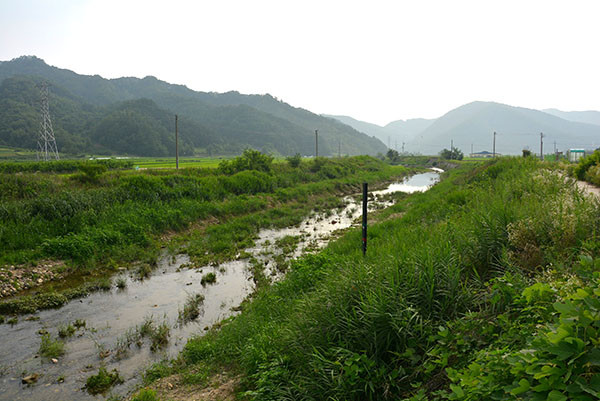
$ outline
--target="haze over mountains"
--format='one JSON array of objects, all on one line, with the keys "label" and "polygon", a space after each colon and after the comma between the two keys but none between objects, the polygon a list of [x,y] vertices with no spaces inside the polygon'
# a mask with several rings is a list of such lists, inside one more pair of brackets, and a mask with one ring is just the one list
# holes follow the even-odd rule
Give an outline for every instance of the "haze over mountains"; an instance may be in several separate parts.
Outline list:
[{"label": "haze over mountains", "polygon": [[465,153],[471,153],[471,145],[474,152],[493,150],[493,132],[497,132],[496,141],[496,152],[503,154],[519,154],[525,148],[539,153],[541,132],[544,136],[544,153],[553,153],[555,142],[558,150],[565,151],[571,148],[579,148],[594,149],[600,146],[600,112],[595,111],[577,112],[564,112],[553,109],[541,111],[491,102],[476,101],[459,107],[434,120],[415,119],[395,121],[383,127],[343,116],[331,116],[368,134],[375,136],[387,144],[389,139],[391,147],[401,151],[403,141],[406,152],[429,154],[436,154],[443,148],[450,148],[451,143]]},{"label": "haze over mountains", "polygon": [[105,79],[97,75],[87,76],[50,66],[40,59],[32,56],[26,56],[0,63],[0,145],[35,149],[39,114],[39,91],[35,86],[45,80],[51,85],[50,111],[59,150],[71,153],[96,153],[159,156],[174,155],[174,114],[180,114],[181,155],[189,155],[200,152],[211,154],[238,153],[247,147],[285,155],[299,154],[314,155],[315,129],[319,130],[319,155],[348,154],[376,154],[387,150],[383,143],[335,120],[323,117],[302,109],[293,107],[269,95],[243,95],[237,92],[220,93],[207,93],[194,91],[184,86],[169,84],[154,77]]},{"label": "haze over mountains", "polygon": [[237,92],[211,93],[194,91],[182,85],[169,84],[154,77],[105,79],[97,75],[88,76],[47,65],[42,59],[27,56],[0,63],[0,145],[35,149],[39,120],[39,83],[46,80],[51,86],[50,110],[60,152],[152,156],[174,156],[174,113],[180,116],[180,154],[234,154],[248,147],[283,155],[314,155],[314,130],[319,129],[319,155],[386,153],[387,146],[412,153],[435,154],[453,144],[464,152],[492,151],[493,132],[497,132],[496,151],[501,154],[519,154],[525,147],[539,153],[540,132],[544,133],[545,153],[572,148],[596,149],[600,144],[600,111],[568,112],[552,109],[540,111],[490,102],[476,101],[454,109],[436,119],[414,119],[394,121],[383,127],[346,116],[317,115],[309,111],[291,106],[269,95],[244,95]]}]

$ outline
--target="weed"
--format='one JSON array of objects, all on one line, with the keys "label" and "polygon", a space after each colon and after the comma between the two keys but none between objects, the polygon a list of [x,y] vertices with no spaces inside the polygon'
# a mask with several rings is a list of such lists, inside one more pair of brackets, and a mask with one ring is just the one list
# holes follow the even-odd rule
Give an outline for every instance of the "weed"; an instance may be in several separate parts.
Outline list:
[{"label": "weed", "polygon": [[152,366],[145,371],[143,378],[145,384],[149,384],[161,378],[166,377],[172,374],[173,370],[171,366],[165,361],[161,361],[152,365]]},{"label": "weed", "polygon": [[194,320],[197,319],[200,314],[199,309],[204,300],[204,296],[200,294],[196,294],[194,295],[188,295],[188,296],[182,310],[179,310],[178,320],[181,325]]},{"label": "weed", "polygon": [[47,358],[56,358],[63,355],[65,351],[64,350],[64,343],[59,340],[53,340],[49,334],[42,335],[39,351],[40,356]]},{"label": "weed", "polygon": [[5,322],[8,324],[12,326],[17,324],[18,322],[18,318],[15,316],[14,316],[10,318]]},{"label": "weed", "polygon": [[69,324],[67,325],[63,325],[58,327],[58,333],[59,337],[64,338],[72,336],[75,333],[76,329],[73,324]]},{"label": "weed", "polygon": [[150,348],[153,352],[163,348],[168,344],[169,340],[170,332],[170,328],[167,322],[163,322],[155,328],[152,332],[150,336],[151,344]]},{"label": "weed", "polygon": [[81,319],[77,319],[73,322],[73,326],[78,329],[87,327],[86,326],[86,321]]},{"label": "weed", "polygon": [[115,385],[123,383],[123,380],[120,376],[118,371],[114,369],[109,373],[104,366],[101,366],[97,374],[89,377],[86,381],[85,389],[91,394],[93,395],[106,393],[109,389]]},{"label": "weed", "polygon": [[201,283],[204,287],[207,284],[212,284],[216,282],[216,275],[214,272],[210,272],[208,273],[203,275],[201,279]]},{"label": "weed", "polygon": [[156,391],[151,389],[141,389],[132,399],[132,401],[159,401],[159,399],[157,395],[156,396]]},{"label": "weed", "polygon": [[137,273],[139,280],[143,280],[149,277],[152,271],[151,265],[143,263],[138,267],[137,272]]},{"label": "weed", "polygon": [[127,286],[127,279],[124,277],[118,277],[116,281],[116,287],[121,290],[125,289]]}]

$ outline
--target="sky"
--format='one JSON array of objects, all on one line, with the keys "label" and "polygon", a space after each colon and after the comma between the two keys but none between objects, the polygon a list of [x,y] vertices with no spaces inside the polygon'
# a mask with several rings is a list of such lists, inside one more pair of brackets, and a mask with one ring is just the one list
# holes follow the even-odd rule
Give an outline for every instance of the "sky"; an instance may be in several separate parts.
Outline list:
[{"label": "sky", "polygon": [[600,50],[600,1],[508,0],[331,1],[241,0],[183,1],[87,0],[0,0],[0,60],[9,60],[24,55],[36,55],[51,65],[90,75],[98,74],[106,78],[154,76],[167,82],[183,84],[194,90],[222,92],[234,90],[244,93],[270,94],[292,105],[318,113],[345,115],[382,125],[398,119],[439,117],[455,107],[476,100],[494,101],[534,109],[555,108],[563,110],[600,110]]}]

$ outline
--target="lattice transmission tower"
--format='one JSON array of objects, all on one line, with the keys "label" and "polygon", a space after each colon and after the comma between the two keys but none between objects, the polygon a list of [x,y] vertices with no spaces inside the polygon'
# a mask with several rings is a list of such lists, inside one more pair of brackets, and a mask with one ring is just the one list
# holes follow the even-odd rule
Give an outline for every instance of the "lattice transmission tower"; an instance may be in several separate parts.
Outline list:
[{"label": "lattice transmission tower", "polygon": [[48,84],[44,82],[40,85],[41,97],[41,116],[40,129],[37,142],[37,161],[42,160],[47,161],[53,158],[59,161],[59,155],[53,130],[49,110],[49,93]]}]

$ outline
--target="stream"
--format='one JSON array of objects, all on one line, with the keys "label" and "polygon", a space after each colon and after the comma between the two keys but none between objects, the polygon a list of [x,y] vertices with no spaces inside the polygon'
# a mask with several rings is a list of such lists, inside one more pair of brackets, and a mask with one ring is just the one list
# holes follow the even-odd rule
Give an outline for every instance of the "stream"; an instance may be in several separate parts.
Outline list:
[{"label": "stream", "polygon": [[[73,300],[59,309],[47,310],[30,315],[20,316],[17,324],[0,324],[0,400],[80,400],[105,399],[102,395],[92,396],[83,389],[88,377],[97,373],[100,366],[104,365],[107,370],[117,369],[124,382],[105,395],[124,396],[141,383],[141,373],[154,362],[175,357],[191,337],[202,333],[212,325],[236,313],[235,309],[254,289],[253,277],[250,269],[251,257],[197,269],[185,267],[190,258],[185,254],[174,255],[163,254],[157,262],[157,267],[148,278],[141,281],[124,272],[117,277],[127,286],[93,293],[82,299]],[[345,207],[310,216],[297,226],[280,229],[264,229],[259,232],[253,246],[245,250],[245,258],[249,254],[258,262],[265,264],[265,274],[274,281],[286,274],[283,265],[291,258],[295,258],[306,252],[324,247],[338,230],[360,225],[361,206],[355,195],[344,198]],[[400,182],[393,183],[383,190],[370,192],[369,210],[385,208],[394,204],[386,195],[395,192],[425,191],[439,180],[439,168],[432,171],[415,175]],[[54,339],[60,326],[72,325],[77,319],[86,326],[78,328],[72,336],[65,338],[65,353],[56,362],[38,356],[42,334],[46,332]],[[140,338],[138,329],[146,321],[152,321],[155,327],[163,323],[170,327],[169,342],[164,348],[152,351],[149,338]],[[177,318],[188,297],[195,294],[204,296],[197,319],[184,324]],[[200,279],[208,272],[216,274],[216,283],[203,285]],[[21,384],[23,376],[39,374],[37,381],[32,384]],[[284,243],[292,243],[285,255],[279,245]]]}]

